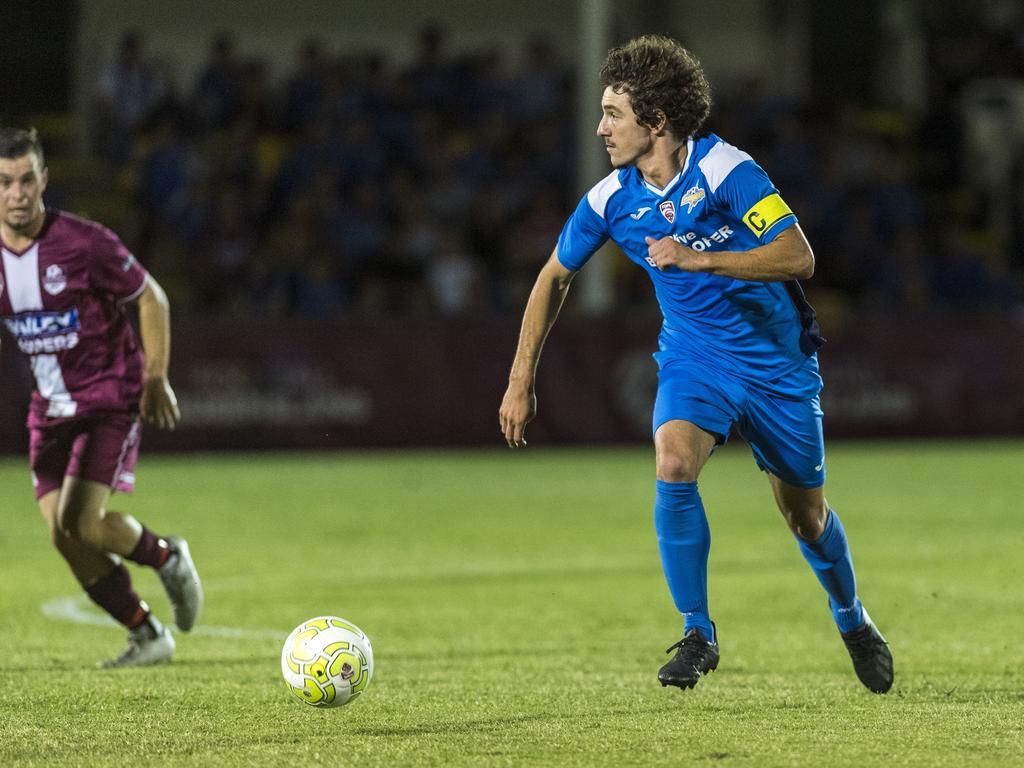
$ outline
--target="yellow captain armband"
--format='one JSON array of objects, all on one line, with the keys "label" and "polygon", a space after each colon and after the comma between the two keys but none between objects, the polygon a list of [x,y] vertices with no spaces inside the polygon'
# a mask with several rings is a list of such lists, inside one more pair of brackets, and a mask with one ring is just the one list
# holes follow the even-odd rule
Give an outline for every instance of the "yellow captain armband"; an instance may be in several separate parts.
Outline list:
[{"label": "yellow captain armband", "polygon": [[748,210],[742,218],[745,225],[759,238],[774,225],[782,219],[793,214],[790,208],[776,192],[765,197]]}]

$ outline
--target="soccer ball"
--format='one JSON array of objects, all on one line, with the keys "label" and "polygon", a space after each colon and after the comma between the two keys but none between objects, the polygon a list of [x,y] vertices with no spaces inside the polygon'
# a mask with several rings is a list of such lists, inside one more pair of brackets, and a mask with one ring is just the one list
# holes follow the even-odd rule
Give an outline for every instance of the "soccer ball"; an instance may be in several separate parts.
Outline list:
[{"label": "soccer ball", "polygon": [[344,705],[360,695],[369,685],[373,671],[373,659],[371,643],[365,634],[352,623],[336,616],[321,616],[307,620],[295,628],[284,643],[281,655],[281,668],[286,685],[297,698],[308,705],[327,708]]}]

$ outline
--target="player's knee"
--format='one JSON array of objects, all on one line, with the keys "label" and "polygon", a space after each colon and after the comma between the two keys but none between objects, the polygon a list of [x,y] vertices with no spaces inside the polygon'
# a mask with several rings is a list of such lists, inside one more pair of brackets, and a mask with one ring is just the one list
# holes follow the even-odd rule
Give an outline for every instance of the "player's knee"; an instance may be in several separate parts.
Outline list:
[{"label": "player's knee", "polygon": [[79,531],[78,520],[67,514],[59,514],[51,529],[55,542],[58,537],[77,539],[79,535]]},{"label": "player's knee", "polygon": [[97,546],[100,542],[102,534],[100,518],[95,516],[74,514],[71,510],[64,510],[59,519],[59,530],[55,535],[93,546]]},{"label": "player's knee", "polygon": [[104,549],[103,530],[101,520],[97,518],[90,517],[81,521],[78,527],[79,532],[78,539],[83,543],[97,549]]},{"label": "player's knee", "polygon": [[656,458],[656,467],[657,479],[667,482],[693,482],[697,480],[700,465],[695,456],[680,451],[659,451]]},{"label": "player's knee", "polygon": [[821,504],[791,504],[783,511],[790,528],[794,534],[804,541],[813,542],[820,538],[824,531],[828,512],[827,507]]},{"label": "player's knee", "polygon": [[66,558],[78,550],[80,546],[77,540],[68,535],[60,526],[55,524],[51,528],[51,541],[54,547],[60,554]]}]

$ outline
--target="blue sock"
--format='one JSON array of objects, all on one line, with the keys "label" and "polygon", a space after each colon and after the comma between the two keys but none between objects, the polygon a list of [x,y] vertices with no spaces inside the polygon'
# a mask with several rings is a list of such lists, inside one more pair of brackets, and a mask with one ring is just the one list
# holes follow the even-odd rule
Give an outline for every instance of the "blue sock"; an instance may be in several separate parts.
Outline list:
[{"label": "blue sock", "polygon": [[686,631],[698,627],[709,641],[715,640],[707,605],[707,565],[710,546],[710,531],[696,482],[674,483],[656,480],[655,527],[664,571],[670,592],[676,607],[684,617]]},{"label": "blue sock", "polygon": [[796,537],[804,556],[827,593],[834,620],[840,631],[845,632],[855,629],[865,623],[863,607],[856,593],[856,582],[852,559],[844,529],[838,515],[831,509],[821,537],[811,543]]}]

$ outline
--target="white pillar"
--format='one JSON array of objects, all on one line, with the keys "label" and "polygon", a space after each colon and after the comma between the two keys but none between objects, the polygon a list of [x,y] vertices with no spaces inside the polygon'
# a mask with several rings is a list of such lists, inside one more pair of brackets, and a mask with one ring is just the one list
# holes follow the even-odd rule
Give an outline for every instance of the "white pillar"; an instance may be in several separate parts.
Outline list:
[{"label": "white pillar", "polygon": [[[579,0],[578,6],[580,35],[576,61],[577,96],[576,121],[577,199],[611,171],[607,154],[601,141],[595,134],[600,115],[600,99],[602,91],[598,75],[611,44],[612,0]],[[599,314],[611,308],[614,298],[612,259],[616,250],[614,246],[607,245],[594,255],[574,282],[573,292],[579,299],[582,310],[587,314]]]},{"label": "white pillar", "polygon": [[927,109],[928,79],[926,40],[919,4],[911,0],[889,0],[881,7],[881,24],[880,66],[877,74],[877,91],[888,104],[900,107],[918,116],[923,115]]}]

